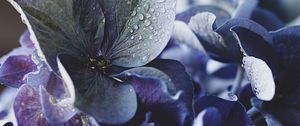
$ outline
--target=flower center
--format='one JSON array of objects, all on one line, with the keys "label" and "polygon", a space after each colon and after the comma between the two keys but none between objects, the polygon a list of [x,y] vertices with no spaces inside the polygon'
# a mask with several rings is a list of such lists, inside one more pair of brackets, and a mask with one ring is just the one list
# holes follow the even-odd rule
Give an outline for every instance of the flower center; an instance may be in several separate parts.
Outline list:
[{"label": "flower center", "polygon": [[107,67],[108,69],[111,65],[110,60],[105,59],[103,56],[100,56],[96,58],[89,58],[89,62],[88,65],[91,69],[96,70],[98,70],[104,73],[105,75],[106,73]]}]

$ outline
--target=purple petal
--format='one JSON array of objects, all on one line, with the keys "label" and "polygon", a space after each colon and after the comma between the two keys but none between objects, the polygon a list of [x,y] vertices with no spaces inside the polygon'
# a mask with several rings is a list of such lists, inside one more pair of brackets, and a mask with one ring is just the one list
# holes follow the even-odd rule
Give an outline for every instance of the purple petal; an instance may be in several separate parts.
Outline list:
[{"label": "purple petal", "polygon": [[40,85],[44,86],[50,94],[56,97],[57,98],[61,98],[61,99],[65,97],[66,93],[65,89],[65,85],[63,81],[60,76],[51,71],[50,70],[48,66],[44,63],[43,62],[38,65],[38,70],[34,72],[29,73],[26,78],[26,83],[29,84],[36,89],[38,89]]},{"label": "purple petal", "polygon": [[19,41],[22,47],[24,47],[30,49],[34,49],[34,45],[30,38],[30,33],[27,29],[21,36]]},{"label": "purple petal", "polygon": [[40,96],[41,100],[42,111],[45,117],[49,123],[56,124],[62,123],[66,122],[74,116],[77,112],[73,106],[74,102],[72,99],[73,98],[66,98],[62,100],[58,101],[54,97],[49,94],[43,86],[40,86],[39,91]]},{"label": "purple petal", "polygon": [[0,82],[7,86],[13,87],[17,87],[21,86],[24,82],[24,76],[30,72],[34,71],[36,70],[36,66],[32,60],[31,61],[31,56],[27,56],[22,55],[18,56],[12,56],[7,59],[2,65],[0,68]]},{"label": "purple petal", "polygon": [[48,66],[45,65],[47,64],[42,64],[44,65],[37,65],[38,69],[37,71],[28,73],[27,77],[26,78],[26,83],[35,88],[36,89],[38,89],[40,85],[42,85],[46,86],[50,78],[51,74],[50,70],[49,70]]},{"label": "purple petal", "polygon": [[48,125],[47,121],[42,112],[42,110],[40,102],[39,94],[29,85],[28,85],[25,84],[20,87],[14,103],[14,109],[17,121],[20,126],[48,126]]},{"label": "purple petal", "polygon": [[139,101],[139,108],[137,109],[142,109],[144,111],[144,115],[145,117],[145,112],[150,111],[152,113],[151,116],[151,121],[152,121],[159,125],[182,125],[191,121],[188,116],[189,115],[189,111],[183,103],[179,101],[178,102],[175,95],[173,99],[172,97],[166,90],[166,84],[162,81],[159,79],[152,78],[135,75],[131,75],[126,77],[128,82],[132,84],[137,94]]},{"label": "purple petal", "polygon": [[186,71],[185,67],[180,63],[177,61],[172,60],[156,59],[149,64],[147,65],[156,68],[161,71],[168,75],[178,91],[181,90],[183,91],[182,96],[186,103],[189,105],[189,103],[192,103],[193,95],[194,95],[193,90],[194,92],[193,84],[190,77]]},{"label": "purple petal", "polygon": [[19,47],[12,50],[12,51],[5,55],[0,58],[0,64],[3,64],[7,59],[8,58],[11,56],[17,56],[24,55],[28,56],[32,54],[33,52],[33,50],[22,47]]},{"label": "purple petal", "polygon": [[[187,73],[191,76],[194,81],[198,83],[202,83],[204,80],[205,75],[206,77],[206,67],[208,59],[208,57],[204,54],[194,49],[188,47],[184,45],[178,45],[180,46],[175,46],[171,48],[164,50],[162,54],[161,53],[161,58],[166,59],[171,59],[176,60],[180,62],[185,66]],[[179,52],[181,53],[178,53]]]},{"label": "purple petal", "polygon": [[[157,125],[187,125],[191,124],[193,117],[192,103],[193,95],[193,85],[183,66],[179,63],[175,61],[171,60],[154,60],[147,66],[152,66],[164,72],[162,73],[155,69],[151,68],[143,67],[131,69],[124,72],[117,76],[126,81],[132,84],[137,94],[139,101],[138,115],[143,117],[135,117],[133,121],[145,119],[145,113],[149,111],[151,115],[150,121],[152,121]],[[171,80],[177,91],[180,91],[175,94],[168,91],[169,85],[169,80]],[[171,77],[166,80],[165,76]]]},{"label": "purple petal", "polygon": [[253,125],[252,121],[251,120],[246,113],[245,109],[239,102],[235,101],[228,101],[217,97],[209,96],[203,96],[196,100],[195,104],[194,105],[196,114],[197,114],[203,110],[208,107],[213,107],[217,108],[220,113],[221,113],[222,125],[227,126],[232,126]]}]

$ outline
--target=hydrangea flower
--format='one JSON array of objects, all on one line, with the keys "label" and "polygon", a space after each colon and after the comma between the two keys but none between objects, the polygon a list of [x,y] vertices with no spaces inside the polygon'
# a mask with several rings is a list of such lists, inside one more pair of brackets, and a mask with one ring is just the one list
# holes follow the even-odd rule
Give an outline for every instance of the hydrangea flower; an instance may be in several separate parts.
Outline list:
[{"label": "hydrangea flower", "polygon": [[258,6],[258,0],[195,0],[181,1],[184,5],[176,16],[175,0],[84,0],[53,0],[49,1],[35,0],[8,0],[21,15],[23,21],[29,29],[20,38],[21,47],[14,50],[0,59],[0,83],[10,88],[2,94],[14,96],[4,100],[0,96],[0,124],[15,125],[50,126],[54,125],[77,126],[85,125],[102,126],[195,126],[220,125],[224,126],[285,125],[298,125],[299,109],[299,75],[297,66],[300,62],[298,57],[299,51],[297,42],[299,38],[299,26],[287,27],[273,13]]},{"label": "hydrangea flower", "polygon": [[[193,90],[189,77],[185,72],[185,69],[177,62],[169,60],[154,60],[166,45],[171,34],[173,26],[173,21],[175,17],[175,1],[171,0],[141,1],[98,1],[94,0],[84,1],[80,0],[68,1],[42,1],[38,0],[30,1],[10,1],[21,14],[22,18],[28,27],[31,34],[31,38],[37,50],[38,56],[54,75],[61,77],[66,84],[70,96],[64,102],[52,103],[51,99],[54,97],[47,93],[47,89],[39,86],[39,93],[43,112],[46,113],[47,121],[52,123],[58,120],[62,122],[66,121],[67,117],[62,118],[65,112],[72,108],[63,106],[72,104],[81,111],[93,117],[100,123],[113,124],[118,124],[128,122],[136,113],[139,107],[147,107],[143,110],[150,111],[153,115],[160,115],[163,111],[162,107],[158,108],[156,104],[161,104],[166,106],[166,111],[174,111],[173,118],[179,121],[174,124],[189,123],[193,116],[188,115],[193,112],[191,105],[192,102],[187,93]],[[20,90],[29,90],[27,92],[34,90],[27,86],[23,86]],[[37,104],[39,104],[38,95],[33,95]],[[151,85],[155,90],[144,90]],[[152,96],[152,91],[162,95],[156,96]],[[174,108],[167,104],[173,104],[179,106]]]}]

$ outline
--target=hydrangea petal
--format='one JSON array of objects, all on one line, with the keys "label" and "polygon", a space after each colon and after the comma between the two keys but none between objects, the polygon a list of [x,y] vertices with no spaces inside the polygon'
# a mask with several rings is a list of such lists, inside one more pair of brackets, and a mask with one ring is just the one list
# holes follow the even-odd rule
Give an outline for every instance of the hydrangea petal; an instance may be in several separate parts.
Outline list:
[{"label": "hydrangea petal", "polygon": [[176,15],[176,20],[178,20],[182,21],[186,23],[190,23],[189,22],[191,18],[192,17],[199,13],[205,12],[209,12],[215,14],[216,16],[216,25],[219,26],[221,25],[231,18],[230,13],[221,8],[216,6],[204,5],[197,5],[199,6],[194,6],[187,10],[183,12]]},{"label": "hydrangea petal", "polygon": [[272,31],[277,30],[285,26],[284,25],[284,24],[275,14],[268,10],[261,8],[256,8],[253,12],[251,17],[251,21],[252,20],[256,22],[265,27],[268,31]]},{"label": "hydrangea petal", "polygon": [[66,98],[59,101],[56,100],[56,98],[49,94],[43,86],[40,86],[39,91],[39,93],[41,101],[42,111],[45,117],[49,123],[56,124],[62,123],[66,122],[72,118],[77,112],[73,106],[74,102],[72,99],[73,98]]},{"label": "hydrangea petal", "polygon": [[[166,84],[161,80],[156,78],[146,77],[132,74],[126,77],[126,81],[132,84],[137,94],[140,103],[139,104],[139,109],[141,109],[145,111],[150,111],[152,113],[151,116],[151,121],[155,122],[158,125],[182,125],[185,123],[191,122],[189,115],[188,116],[189,113],[183,102],[177,101],[181,94],[179,91],[175,96],[171,96],[166,90]],[[168,119],[164,118],[168,116]],[[172,120],[174,121],[169,121]]]},{"label": "hydrangea petal", "polygon": [[252,89],[255,95],[260,99],[266,101],[271,101],[275,94],[275,84],[272,72],[265,62],[262,60],[254,57],[248,56],[250,57],[244,57],[243,60],[243,66],[245,70],[247,76],[251,84]]},{"label": "hydrangea petal", "polygon": [[239,102],[235,101],[228,101],[217,97],[211,96],[203,96],[196,100],[195,105],[194,103],[195,111],[196,115],[206,108],[210,107],[214,107],[218,109],[221,115],[221,120],[222,120],[221,124],[224,126],[246,125],[253,125],[253,123],[246,113],[245,109]]},{"label": "hydrangea petal", "polygon": [[34,45],[30,38],[30,33],[27,29],[21,36],[19,41],[22,47],[24,47],[30,49],[34,49]]},{"label": "hydrangea petal", "polygon": [[69,77],[63,76],[63,79],[74,84],[75,94],[75,107],[84,112],[94,117],[97,121],[109,124],[118,124],[126,122],[133,117],[136,111],[137,106],[136,95],[132,86],[126,83],[122,83],[115,79],[109,78],[101,73],[86,66],[81,64],[77,59],[67,55],[60,55],[58,60],[62,65],[61,69],[65,69]]},{"label": "hydrangea petal", "polygon": [[[182,45],[175,46],[170,48],[163,51],[160,57],[164,59],[169,59],[176,60],[182,63],[185,67],[188,74],[192,77],[194,81],[198,83],[202,83],[207,73],[206,72],[206,66],[208,61],[208,57],[204,54],[194,49],[193,49],[181,44]],[[179,52],[181,53],[178,53]]]},{"label": "hydrangea petal", "polygon": [[25,84],[20,87],[13,106],[14,106],[14,109],[18,125],[23,126],[48,126],[47,120],[46,119],[43,114],[41,110],[42,110],[39,98],[39,94],[35,91],[36,90],[29,85]]},{"label": "hydrangea petal", "polygon": [[[233,32],[233,33],[237,41],[238,41],[242,51],[243,51],[244,55],[249,56],[254,56],[265,61],[270,67],[273,71],[277,71],[279,66],[278,61],[279,63],[279,59],[278,56],[274,50],[272,46],[269,42],[272,41],[272,37],[268,32],[267,30],[261,27],[260,27],[249,29],[241,27],[235,27],[230,30]],[[253,24],[252,26],[259,25],[257,24]]]},{"label": "hydrangea petal", "polygon": [[140,0],[137,4],[136,8],[132,11],[131,16],[119,37],[117,41],[113,43],[112,47],[107,54],[112,60],[112,64],[119,66],[128,67],[134,67],[144,65],[151,61],[158,56],[167,44],[171,36],[173,28],[173,22],[175,19],[175,9],[176,1],[172,0],[158,0],[144,1]]},{"label": "hydrangea petal", "polygon": [[226,40],[218,33],[214,31],[213,27],[216,17],[214,14],[208,12],[204,12],[196,15],[192,17],[189,23],[189,26],[195,33],[205,49],[207,51],[208,55],[215,59],[225,62],[230,62],[235,61],[241,57],[237,43],[235,43],[231,41]]},{"label": "hydrangea petal", "polygon": [[200,42],[196,36],[188,26],[187,24],[181,21],[175,21],[174,24],[174,29],[172,35],[172,39],[174,39],[174,42],[180,44],[184,44],[190,47],[195,49],[204,54],[206,54],[206,53],[203,47]]},{"label": "hydrangea petal", "polygon": [[36,67],[36,66],[32,60],[31,61],[31,56],[19,55],[21,56],[11,56],[1,65],[0,70],[0,82],[5,85],[8,86],[13,87],[17,87],[21,86],[24,82],[23,78],[24,78],[25,75],[33,71],[35,71]]},{"label": "hydrangea petal", "polygon": [[117,75],[114,75],[115,77],[120,78],[126,78],[127,76],[131,76],[131,74],[138,75],[146,77],[158,78],[164,81],[164,82],[166,86],[164,90],[170,93],[170,95],[174,95],[177,94],[177,90],[175,86],[170,77],[163,72],[157,69],[150,67],[136,67],[138,68],[134,68],[124,71],[121,73]]},{"label": "hydrangea petal", "polygon": [[55,72],[57,71],[56,60],[56,56],[60,53],[66,53],[84,59],[88,55],[97,55],[97,48],[95,48],[95,45],[99,44],[98,40],[102,40],[103,36],[96,34],[101,31],[104,25],[102,21],[104,17],[103,13],[101,13],[101,8],[97,1],[93,0],[88,1],[80,0],[73,1],[63,0],[46,1],[38,0],[31,1],[15,0],[8,0],[16,9],[20,13],[22,18],[25,22],[30,32],[32,40],[39,53],[39,56],[48,61],[47,62]]},{"label": "hydrangea petal", "polygon": [[205,111],[203,118],[203,125],[206,126],[220,126],[222,121],[221,119],[221,115],[218,109],[214,107],[209,107],[203,110],[204,111]]},{"label": "hydrangea petal", "polygon": [[[149,122],[153,122],[157,125],[188,125],[192,123],[193,117],[193,110],[192,106],[193,94],[193,85],[183,66],[179,62],[171,60],[161,60],[157,59],[146,65],[155,68],[145,67],[141,67],[125,71],[120,74],[116,76],[122,80],[131,83],[136,91],[138,98],[139,104],[137,114],[140,116],[136,116],[131,122],[144,122],[140,120],[146,121],[145,116],[147,112],[151,112],[150,118]],[[169,76],[172,82],[176,87],[177,93],[173,95],[167,90],[169,87],[167,84],[169,80],[165,80],[164,76]],[[149,73],[156,73],[157,75],[153,76],[149,76]],[[165,75],[157,71],[159,70],[168,75]],[[143,70],[144,72],[139,72]],[[149,72],[145,72],[146,70]],[[168,119],[165,118],[168,117]]]},{"label": "hydrangea petal", "polygon": [[286,67],[283,69],[287,69],[291,71],[289,72],[297,72],[299,71],[298,67],[296,67],[300,62],[300,43],[299,45],[300,37],[300,26],[294,26],[292,27],[286,27],[281,29],[277,31],[271,32],[270,33],[273,37],[272,45],[275,50],[282,59],[283,61],[282,65]]}]

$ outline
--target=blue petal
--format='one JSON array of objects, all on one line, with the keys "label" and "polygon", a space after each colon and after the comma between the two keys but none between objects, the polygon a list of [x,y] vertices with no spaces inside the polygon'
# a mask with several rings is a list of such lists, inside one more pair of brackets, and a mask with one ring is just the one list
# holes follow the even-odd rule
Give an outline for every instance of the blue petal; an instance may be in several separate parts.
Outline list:
[{"label": "blue petal", "polygon": [[27,29],[21,36],[19,41],[22,47],[29,48],[30,49],[34,49],[34,45],[30,38],[30,33]]},{"label": "blue petal", "polygon": [[[195,82],[199,83],[203,83],[205,77],[207,73],[206,72],[206,67],[208,59],[208,57],[204,54],[194,49],[181,44],[164,50],[161,55],[161,58],[165,59],[169,59],[176,60],[182,63],[185,67],[187,72],[192,78]],[[178,53],[179,52],[181,53]]]},{"label": "blue petal", "polygon": [[36,70],[36,66],[32,60],[31,61],[31,56],[19,55],[21,56],[11,56],[1,65],[0,70],[0,83],[1,83],[7,86],[13,87],[17,87],[21,86],[24,82],[24,76],[29,73]]},{"label": "blue petal", "polygon": [[235,35],[236,38],[239,42],[241,48],[245,55],[249,56],[253,56],[260,59],[264,60],[273,71],[275,72],[278,70],[279,66],[278,62],[279,62],[278,56],[274,50],[270,42],[272,42],[272,37],[268,32],[266,29],[262,28],[259,24],[253,23],[248,26],[252,26],[252,28],[248,27],[249,28],[241,27],[235,27],[231,29]]},{"label": "blue petal", "polygon": [[199,6],[194,6],[189,9],[188,10],[183,12],[176,15],[176,20],[184,21],[185,23],[189,23],[189,22],[191,18],[192,17],[198,13],[204,12],[208,12],[212,13],[216,15],[216,25],[219,26],[220,26],[232,17],[230,15],[228,12],[221,8],[216,6],[204,5],[197,5]]},{"label": "blue petal", "polygon": [[20,87],[13,106],[14,106],[15,115],[18,123],[18,125],[23,126],[48,126],[48,123],[45,117],[43,116],[42,111],[41,105],[39,99],[39,94],[30,86],[25,84]]},{"label": "blue petal", "polygon": [[[63,75],[64,81],[71,81],[72,85],[74,85],[76,98],[75,105],[78,109],[94,117],[97,121],[109,124],[118,124],[126,122],[133,117],[136,111],[137,103],[136,99],[136,95],[132,86],[127,83],[123,83],[116,79],[110,78],[106,75],[85,65],[81,64],[77,59],[72,57],[68,55],[60,55],[58,61],[62,63],[63,67],[59,70],[67,72],[67,76]],[[66,69],[62,70],[61,69]]]},{"label": "blue petal", "polygon": [[77,112],[74,107],[73,104],[73,102],[71,98],[66,98],[62,100],[58,101],[57,102],[56,98],[49,94],[46,89],[42,86],[40,86],[39,90],[40,100],[42,108],[42,111],[45,117],[49,123],[56,124],[62,123],[66,122],[72,118]]},{"label": "blue petal", "polygon": [[208,107],[216,107],[219,111],[221,113],[222,125],[225,126],[230,126],[249,125],[253,125],[252,121],[251,120],[246,113],[245,109],[239,102],[235,101],[231,101],[223,100],[223,99],[211,96],[204,96],[202,97],[201,97],[197,100],[196,101],[194,105],[196,114],[197,114],[203,110]]},{"label": "blue petal", "polygon": [[212,73],[212,77],[213,76],[224,79],[231,79],[235,77],[236,77],[237,71],[237,65],[235,64],[229,64],[225,66]]},{"label": "blue petal", "polygon": [[252,106],[251,107],[251,103],[250,101],[252,97],[256,97],[255,96],[253,92],[250,84],[245,85],[247,86],[242,87],[242,88],[239,93],[238,98],[239,96],[239,102],[240,102],[244,105],[247,110],[251,108]]},{"label": "blue petal", "polygon": [[256,22],[265,27],[268,31],[272,31],[277,30],[285,26],[284,25],[284,24],[275,14],[268,10],[261,8],[256,8],[253,12],[251,17],[251,21],[252,20]]},{"label": "blue petal", "polygon": [[286,27],[277,31],[271,32],[270,32],[273,37],[272,45],[276,51],[282,59],[283,63],[282,64],[290,70],[294,72],[299,71],[298,67],[296,67],[300,62],[300,43],[299,45],[300,37],[300,26],[294,26],[292,27]]},{"label": "blue petal", "polygon": [[[170,37],[172,33],[173,27],[173,23],[175,19],[175,9],[176,1],[172,0],[148,1],[138,0],[136,5],[134,5],[131,7],[137,6],[129,12],[129,16],[125,26],[118,30],[122,30],[122,33],[116,34],[119,35],[117,40],[112,43],[111,47],[106,53],[112,60],[112,64],[119,66],[128,67],[133,67],[140,66],[144,65],[148,63],[158,56],[167,44]],[[120,11],[128,7],[125,1],[121,3],[125,4],[120,6],[122,9]],[[112,12],[115,12],[115,8],[108,6],[108,7],[113,9]],[[118,2],[115,0],[117,4],[122,2]],[[110,1],[107,3],[111,3],[111,0]],[[113,25],[118,25],[117,23]],[[107,42],[112,42],[111,40]]]},{"label": "blue petal", "polygon": [[[188,75],[184,71],[184,67],[176,61],[168,60],[155,60],[147,65],[158,69],[148,67],[144,67],[136,68],[125,71],[116,77],[121,77],[121,79],[127,81],[132,84],[137,94],[139,103],[138,107],[138,111],[136,117],[131,121],[136,121],[139,119],[145,119],[146,112],[151,112],[150,122],[153,121],[157,125],[184,125],[191,124],[193,117],[192,103],[193,97],[193,89],[191,81]],[[178,92],[174,94],[174,91],[170,91],[170,79]],[[164,73],[158,71],[160,70],[164,72]]]},{"label": "blue petal", "polygon": [[104,29],[104,22],[102,22],[104,16],[101,10],[100,6],[96,0],[84,1],[85,0],[72,1],[62,0],[46,1],[48,2],[38,0],[36,1],[29,1],[17,0],[15,1],[10,1],[21,14],[23,19],[28,27],[30,32],[30,34],[34,35],[33,40],[35,45],[38,50],[40,56],[44,56],[48,63],[55,72],[57,71],[56,60],[56,56],[60,53],[66,53],[71,55],[75,57],[81,57],[81,59],[86,59],[87,56],[93,56],[97,54],[98,46],[94,47],[102,40],[103,35],[99,35]]},{"label": "blue petal", "polygon": [[[203,126],[221,126],[221,121],[222,123],[221,116],[221,115],[218,109],[214,107],[209,107],[205,109],[200,113],[200,115],[199,113],[197,118],[201,118],[199,116],[201,116],[201,113],[205,112],[204,113],[204,114],[202,118],[203,119],[198,121],[202,121]],[[196,120],[194,125],[200,125],[201,122],[198,122]]]}]

